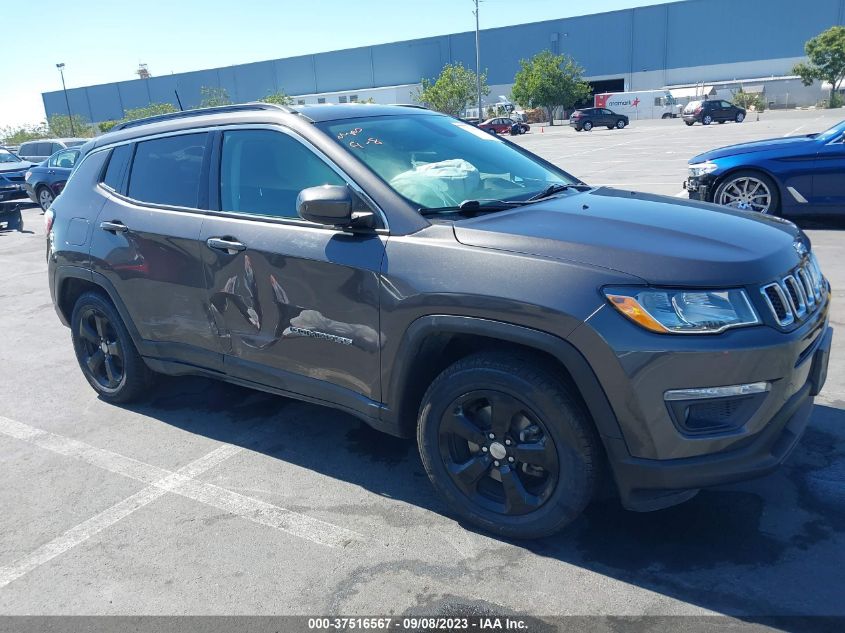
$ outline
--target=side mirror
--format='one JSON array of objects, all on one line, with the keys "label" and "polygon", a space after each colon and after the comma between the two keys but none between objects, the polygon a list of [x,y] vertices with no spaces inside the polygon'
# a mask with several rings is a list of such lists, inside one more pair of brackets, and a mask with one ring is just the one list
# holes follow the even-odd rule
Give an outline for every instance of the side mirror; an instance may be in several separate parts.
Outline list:
[{"label": "side mirror", "polygon": [[304,189],[300,192],[297,198],[297,212],[302,219],[322,225],[341,227],[365,227],[371,224],[372,214],[369,210],[361,212],[362,203],[352,190],[347,186],[323,185]]}]

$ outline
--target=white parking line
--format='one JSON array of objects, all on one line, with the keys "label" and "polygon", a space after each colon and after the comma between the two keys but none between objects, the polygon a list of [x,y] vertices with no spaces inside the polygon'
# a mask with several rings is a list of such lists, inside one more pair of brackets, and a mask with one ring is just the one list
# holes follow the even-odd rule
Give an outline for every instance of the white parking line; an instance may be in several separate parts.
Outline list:
[{"label": "white parking line", "polygon": [[[168,492],[167,480],[179,477],[195,477],[243,450],[233,445],[226,445],[218,448],[158,482],[161,485],[148,486],[91,518],[74,527],[8,566],[0,567],[0,589],[5,586],[85,541],[164,495]],[[19,432],[24,431],[19,423],[0,417],[0,429],[5,433],[10,427],[16,434],[12,436],[22,439]],[[39,433],[28,433],[32,437],[38,437]]]},{"label": "white parking line", "polygon": [[28,570],[56,556],[166,493],[171,492],[244,518],[258,524],[274,528],[299,538],[330,547],[342,547],[354,541],[364,540],[362,535],[335,525],[195,479],[200,474],[243,449],[233,445],[225,445],[175,472],[166,470],[114,452],[92,446],[80,441],[53,433],[4,417],[0,415],[0,433],[35,445],[58,454],[75,458],[108,471],[148,484],[148,487],[76,527],[17,562],[10,569],[0,569],[0,587],[17,577]]}]

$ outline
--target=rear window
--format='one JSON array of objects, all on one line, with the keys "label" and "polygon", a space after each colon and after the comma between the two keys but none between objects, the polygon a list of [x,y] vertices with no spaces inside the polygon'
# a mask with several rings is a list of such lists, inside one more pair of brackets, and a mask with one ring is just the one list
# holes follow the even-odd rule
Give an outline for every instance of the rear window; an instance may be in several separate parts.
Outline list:
[{"label": "rear window", "polygon": [[116,192],[122,192],[125,172],[131,157],[132,145],[121,145],[112,150],[102,183]]},{"label": "rear window", "polygon": [[198,197],[203,158],[207,139],[207,133],[200,133],[162,138],[138,143],[131,169],[128,190],[129,197],[140,201],[158,204],[194,208],[198,207]]}]

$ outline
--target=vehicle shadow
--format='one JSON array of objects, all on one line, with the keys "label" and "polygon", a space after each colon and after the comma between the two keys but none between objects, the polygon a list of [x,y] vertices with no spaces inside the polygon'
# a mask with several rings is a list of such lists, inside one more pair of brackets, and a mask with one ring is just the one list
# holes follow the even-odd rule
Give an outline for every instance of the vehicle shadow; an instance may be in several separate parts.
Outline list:
[{"label": "vehicle shadow", "polygon": [[[537,541],[507,542],[529,553],[558,560],[713,611],[749,618],[774,615],[845,615],[840,587],[845,586],[845,430],[845,401],[834,406],[815,405],[810,428],[783,468],[766,478],[702,492],[688,503],[661,511],[641,514],[625,511],[615,498],[593,502],[584,515],[561,534]],[[184,430],[223,442],[235,444],[440,514],[448,514],[428,483],[413,441],[393,438],[375,431],[347,414],[201,378],[161,378],[152,400],[129,408]]]},{"label": "vehicle shadow", "polygon": [[803,230],[845,230],[845,213],[841,216],[811,216],[795,218],[790,219]]}]

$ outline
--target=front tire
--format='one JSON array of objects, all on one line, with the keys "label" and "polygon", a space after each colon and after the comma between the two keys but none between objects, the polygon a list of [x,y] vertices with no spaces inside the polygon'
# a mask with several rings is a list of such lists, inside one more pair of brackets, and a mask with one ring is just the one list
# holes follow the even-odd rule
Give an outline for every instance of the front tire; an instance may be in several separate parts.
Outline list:
[{"label": "front tire", "polygon": [[626,126],[626,124],[624,120],[620,119],[616,122],[616,128],[622,130],[620,129],[624,129]]},{"label": "front tire", "polygon": [[735,118],[735,122],[738,123],[742,123],[744,120],[745,116],[742,112],[738,112]]},{"label": "front tire", "polygon": [[719,184],[714,194],[713,201],[717,204],[743,210],[775,215],[778,213],[780,204],[778,188],[772,179],[762,173],[751,170],[743,170],[730,175]]},{"label": "front tire", "polygon": [[113,403],[126,403],[139,398],[147,392],[153,381],[153,375],[138,353],[125,325],[113,304],[100,293],[89,292],[82,295],[74,306],[71,322],[72,341],[77,360],[87,381],[103,400]]},{"label": "front tire", "polygon": [[599,441],[591,422],[577,399],[557,376],[515,355],[484,353],[463,359],[442,372],[425,393],[419,415],[418,444],[424,466],[431,481],[454,514],[487,531],[511,538],[537,538],[557,532],[578,517],[591,499],[596,489],[600,459]]},{"label": "front tire", "polygon": [[706,126],[711,124],[713,120],[711,115],[705,115],[702,119],[702,124]]}]

